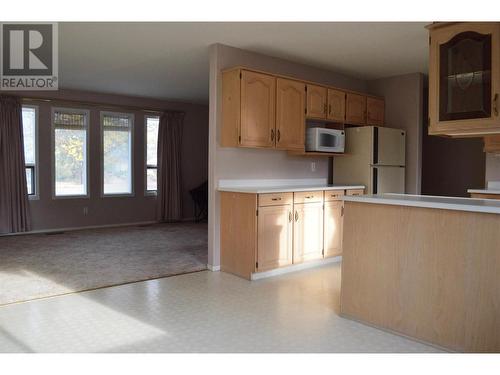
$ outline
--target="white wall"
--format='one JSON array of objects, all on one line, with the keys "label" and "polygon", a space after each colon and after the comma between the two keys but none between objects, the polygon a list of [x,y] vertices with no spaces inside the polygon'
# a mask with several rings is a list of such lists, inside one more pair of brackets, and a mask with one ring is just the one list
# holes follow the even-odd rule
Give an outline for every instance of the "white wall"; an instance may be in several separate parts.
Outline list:
[{"label": "white wall", "polygon": [[[208,262],[210,266],[216,267],[220,265],[220,250],[219,233],[220,229],[219,194],[216,190],[220,179],[291,179],[314,178],[328,178],[328,162],[326,158],[315,158],[291,157],[285,151],[237,148],[219,148],[219,136],[221,124],[221,70],[237,66],[243,66],[276,74],[280,74],[347,89],[365,92],[367,88],[365,81],[345,76],[321,69],[219,44],[210,46],[210,89],[209,112],[209,242]],[[312,172],[310,166],[311,162],[316,162],[316,171]]]}]

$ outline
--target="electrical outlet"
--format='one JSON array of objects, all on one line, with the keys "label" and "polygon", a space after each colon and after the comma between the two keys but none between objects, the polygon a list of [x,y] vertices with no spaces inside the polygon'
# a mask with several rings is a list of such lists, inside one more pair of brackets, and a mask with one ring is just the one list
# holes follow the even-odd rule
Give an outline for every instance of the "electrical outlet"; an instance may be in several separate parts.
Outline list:
[{"label": "electrical outlet", "polygon": [[316,164],[315,162],[311,162],[311,171],[314,172],[316,171]]},{"label": "electrical outlet", "polygon": [[88,207],[83,207],[83,212],[84,216],[88,215]]}]

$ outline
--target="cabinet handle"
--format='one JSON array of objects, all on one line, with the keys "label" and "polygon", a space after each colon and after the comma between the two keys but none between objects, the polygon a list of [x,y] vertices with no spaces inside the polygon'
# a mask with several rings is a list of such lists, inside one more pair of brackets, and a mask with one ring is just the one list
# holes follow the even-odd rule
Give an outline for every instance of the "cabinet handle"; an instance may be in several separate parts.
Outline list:
[{"label": "cabinet handle", "polygon": [[272,198],[272,201],[279,201],[283,198],[279,197],[277,198]]},{"label": "cabinet handle", "polygon": [[298,212],[299,211],[295,211],[295,221],[297,222],[299,217]]},{"label": "cabinet handle", "polygon": [[289,213],[289,222],[292,222],[293,218],[292,216],[292,212],[290,210]]},{"label": "cabinet handle", "polygon": [[280,131],[278,128],[277,133],[277,142],[281,141],[280,140]]},{"label": "cabinet handle", "polygon": [[493,107],[495,116],[498,116],[499,113],[498,108],[498,98],[499,96],[497,92],[494,96],[493,103]]},{"label": "cabinet handle", "polygon": [[271,129],[271,141],[274,141],[274,131],[275,130]]},{"label": "cabinet handle", "polygon": [[310,199],[314,198],[314,196],[305,196],[306,199]]}]

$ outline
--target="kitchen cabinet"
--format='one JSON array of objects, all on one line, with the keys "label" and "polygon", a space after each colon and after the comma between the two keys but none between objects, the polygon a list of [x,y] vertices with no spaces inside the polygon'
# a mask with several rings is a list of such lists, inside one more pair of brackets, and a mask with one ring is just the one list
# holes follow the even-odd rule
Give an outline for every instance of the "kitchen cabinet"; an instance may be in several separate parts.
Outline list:
[{"label": "kitchen cabinet", "polygon": [[276,87],[277,87],[276,116],[276,149],[304,151],[305,147],[305,86],[303,82],[287,79],[277,78]]},{"label": "kitchen cabinet", "polygon": [[459,137],[500,133],[499,103],[500,77],[500,23],[464,22],[460,23],[437,23],[429,26],[429,39],[430,43],[429,60],[429,135],[445,135]]},{"label": "kitchen cabinet", "polygon": [[367,110],[366,121],[367,125],[376,126],[383,126],[385,121],[384,117],[385,113],[385,101],[380,98],[371,97],[367,97],[366,102]]},{"label": "kitchen cabinet", "polygon": [[352,93],[347,93],[346,98],[346,118],[345,123],[353,125],[366,125],[366,96]]},{"label": "kitchen cabinet", "polygon": [[259,271],[264,271],[292,264],[292,234],[293,222],[292,205],[279,205],[273,206],[260,207],[258,216],[257,265]]},{"label": "kitchen cabinet", "polygon": [[345,111],[346,97],[346,93],[340,90],[328,89],[328,108],[327,119],[337,122],[344,123],[345,119]]},{"label": "kitchen cabinet", "polygon": [[273,148],[275,144],[275,122],[276,80],[275,76],[244,70],[236,69],[223,73],[222,102],[222,122],[221,145],[228,147],[242,147]]},{"label": "kitchen cabinet", "polygon": [[324,257],[338,256],[342,254],[342,241],[343,219],[343,201],[339,199],[337,200],[325,201],[324,208]]},{"label": "kitchen cabinet", "polygon": [[343,211],[343,195],[363,194],[363,189],[339,189],[325,191],[285,192],[258,194],[221,191],[220,241],[221,259],[221,270],[249,279],[255,274],[307,261],[340,255],[342,251]]},{"label": "kitchen cabinet", "polygon": [[320,86],[309,84],[307,84],[307,107],[306,114],[308,118],[326,119],[327,110],[327,88]]},{"label": "kitchen cabinet", "polygon": [[484,137],[484,146],[483,150],[487,153],[491,153],[500,154],[500,135],[495,135],[493,136],[488,136]]},{"label": "kitchen cabinet", "polygon": [[296,263],[323,258],[323,191],[318,192],[308,192],[296,193],[297,199],[294,198],[294,216],[293,239],[293,262]]}]

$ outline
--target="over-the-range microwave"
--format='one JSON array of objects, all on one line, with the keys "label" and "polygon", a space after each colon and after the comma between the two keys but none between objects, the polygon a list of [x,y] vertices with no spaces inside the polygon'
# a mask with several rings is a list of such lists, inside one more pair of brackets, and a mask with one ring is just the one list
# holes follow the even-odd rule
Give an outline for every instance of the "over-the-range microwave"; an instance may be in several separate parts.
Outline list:
[{"label": "over-the-range microwave", "polygon": [[333,129],[317,127],[307,128],[306,137],[306,151],[321,152],[328,152],[343,153],[345,145],[345,132],[342,130]]}]

